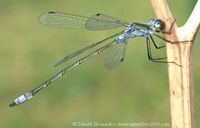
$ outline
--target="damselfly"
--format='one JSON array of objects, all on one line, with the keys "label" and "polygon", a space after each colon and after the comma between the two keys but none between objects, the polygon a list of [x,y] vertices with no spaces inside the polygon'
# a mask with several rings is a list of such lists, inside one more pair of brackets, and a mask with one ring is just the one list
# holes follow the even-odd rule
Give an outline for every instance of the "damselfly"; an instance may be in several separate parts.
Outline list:
[{"label": "damselfly", "polygon": [[[79,59],[70,65],[59,72],[49,79],[32,90],[20,96],[13,101],[10,105],[12,107],[23,103],[29,100],[41,90],[49,85],[54,81],[65,74],[65,73],[89,59],[97,55],[107,49],[109,49],[106,55],[105,60],[105,67],[108,69],[112,69],[124,61],[126,51],[127,43],[130,38],[141,37],[145,37],[146,41],[148,58],[151,61],[161,63],[169,63],[164,61],[165,57],[161,58],[154,58],[151,51],[151,42],[157,50],[166,46],[158,46],[152,37],[156,37],[168,42],[172,43],[172,41],[167,40],[162,37],[157,33],[170,33],[173,25],[173,23],[170,28],[167,32],[163,31],[164,23],[159,19],[150,19],[147,24],[140,23],[136,22],[132,23],[128,23],[123,21],[121,21],[116,18],[99,13],[93,16],[88,17],[66,13],[56,12],[48,12],[43,14],[38,18],[40,23],[51,27],[64,28],[85,28],[89,30],[103,30],[110,29],[118,27],[124,27],[124,30],[116,34],[110,36],[100,41],[90,45],[75,52],[65,57],[56,64],[55,66],[59,65],[81,54],[86,51],[99,45],[107,41],[112,39],[112,41],[97,49],[85,56]],[[172,63],[174,62],[169,62]]]}]

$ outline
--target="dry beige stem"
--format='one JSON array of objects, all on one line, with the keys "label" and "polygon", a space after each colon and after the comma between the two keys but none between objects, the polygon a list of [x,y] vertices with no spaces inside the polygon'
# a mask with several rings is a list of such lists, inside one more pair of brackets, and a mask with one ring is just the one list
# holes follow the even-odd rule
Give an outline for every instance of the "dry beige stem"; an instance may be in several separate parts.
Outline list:
[{"label": "dry beige stem", "polygon": [[[167,55],[167,57],[168,61],[172,61],[180,65],[181,65],[181,67],[171,63],[168,64],[169,89],[170,93],[170,97],[171,119],[171,127],[174,128],[192,128],[194,127],[193,106],[193,86],[191,68],[191,52],[193,43],[190,41],[195,39],[196,34],[200,25],[200,0],[197,1],[196,6],[195,6],[191,15],[183,27],[177,27],[176,23],[173,27],[173,30],[171,34],[165,34],[164,36],[167,40],[176,41],[182,41],[187,40],[188,42],[166,43]],[[166,26],[164,30],[168,30],[174,19],[169,8],[166,0],[151,0],[152,5],[154,10],[157,17],[158,18],[164,21]]]}]

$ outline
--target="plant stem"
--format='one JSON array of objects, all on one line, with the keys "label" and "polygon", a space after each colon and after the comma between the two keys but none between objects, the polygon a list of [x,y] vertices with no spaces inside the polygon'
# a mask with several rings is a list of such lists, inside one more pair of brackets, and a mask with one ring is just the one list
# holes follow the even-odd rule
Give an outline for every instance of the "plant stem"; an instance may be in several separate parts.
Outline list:
[{"label": "plant stem", "polygon": [[[178,28],[176,24],[173,27],[172,33],[170,34],[164,34],[164,36],[167,40],[176,41],[178,42],[174,43],[170,43],[166,42],[167,58],[167,59],[170,62],[172,61],[178,64],[182,66],[178,66],[174,64],[170,63],[168,64],[168,69],[169,89],[170,93],[171,123],[171,127],[174,128],[193,128],[194,126],[193,111],[193,82],[191,70],[191,52],[193,43],[192,42],[194,39],[200,24],[200,1],[198,1],[190,17],[184,26]],[[151,0],[152,5],[154,10],[157,17],[158,18],[165,22],[165,31],[167,31],[171,25],[174,20],[174,19],[169,8],[166,0]]]}]

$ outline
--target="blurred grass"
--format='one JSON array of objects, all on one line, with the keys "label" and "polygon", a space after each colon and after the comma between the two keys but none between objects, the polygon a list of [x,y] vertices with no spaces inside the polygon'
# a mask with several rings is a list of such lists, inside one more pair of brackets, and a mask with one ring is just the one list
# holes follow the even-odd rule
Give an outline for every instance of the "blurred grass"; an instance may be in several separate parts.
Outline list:
[{"label": "blurred grass", "polygon": [[[82,1],[78,0],[64,0],[56,1],[40,0],[36,1],[32,0],[20,0],[16,1],[6,0],[0,0],[0,22],[1,26],[0,33],[0,56],[1,60],[0,67],[0,79],[1,83],[0,90],[0,128],[20,128],[24,127],[35,128],[73,127],[71,123],[75,121],[132,122],[170,122],[170,112],[168,90],[167,65],[151,63],[147,59],[144,39],[134,39],[130,41],[125,62],[116,69],[111,71],[105,70],[103,66],[103,59],[104,55],[100,55],[71,71],[62,78],[55,82],[51,86],[44,90],[30,101],[16,108],[9,108],[8,105],[13,99],[41,83],[66,66],[66,64],[56,68],[52,67],[57,61],[66,55],[85,46],[108,36],[119,31],[119,29],[105,31],[93,32],[85,30],[69,30],[50,28],[40,25],[37,21],[37,17],[41,14],[47,11],[54,10],[89,16],[99,12],[129,21],[145,22],[150,18],[154,17],[154,15],[149,1],[143,0],[138,1],[132,0],[119,1],[111,0],[86,0]],[[198,86],[200,82],[200,61],[199,56],[200,46],[199,42],[200,38],[198,33],[193,49],[193,64],[195,103],[195,113],[196,127],[200,126],[199,119],[200,121],[200,104],[198,100],[200,96],[200,87]],[[178,0],[174,1],[170,0],[169,4],[176,19],[179,26],[183,24],[190,14],[195,2]],[[157,56],[161,53],[156,52]],[[166,53],[163,50],[162,54]]]}]

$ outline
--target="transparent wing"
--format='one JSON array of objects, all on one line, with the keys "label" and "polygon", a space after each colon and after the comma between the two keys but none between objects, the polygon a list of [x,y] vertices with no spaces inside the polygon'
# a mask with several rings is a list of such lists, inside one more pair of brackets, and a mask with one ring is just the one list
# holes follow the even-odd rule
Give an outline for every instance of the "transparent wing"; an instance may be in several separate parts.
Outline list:
[{"label": "transparent wing", "polygon": [[127,42],[123,42],[125,43],[120,43],[110,48],[107,53],[105,59],[105,67],[110,70],[115,68],[116,67],[121,63],[124,61],[125,57],[126,50],[127,46]]},{"label": "transparent wing", "polygon": [[56,66],[60,65],[69,60],[77,56],[90,49],[96,47],[96,46],[101,44],[106,41],[124,32],[122,31],[118,33],[108,37],[102,40],[90,45],[79,50],[65,57],[55,64],[54,66]]},{"label": "transparent wing", "polygon": [[59,12],[55,12],[51,11],[53,12],[48,12],[41,15],[38,20],[39,20],[39,22],[43,24],[51,27],[66,28],[84,28],[86,22],[89,18],[82,16],[66,13]]},{"label": "transparent wing", "polygon": [[101,14],[96,14],[95,16],[89,17],[82,16],[73,14],[59,12],[55,12],[51,11],[53,12],[48,12],[41,15],[38,19],[40,23],[51,27],[66,28],[86,28],[90,30],[99,30],[108,29],[116,27],[124,26],[126,25],[125,22],[121,22],[118,20],[114,18]]},{"label": "transparent wing", "polygon": [[127,22],[123,22],[119,20],[116,18],[109,16],[108,16],[104,14],[99,13],[93,16],[89,19],[87,21],[85,24],[85,27],[90,30],[98,30],[111,29],[116,27],[120,27],[125,26],[125,28],[128,24]]}]

